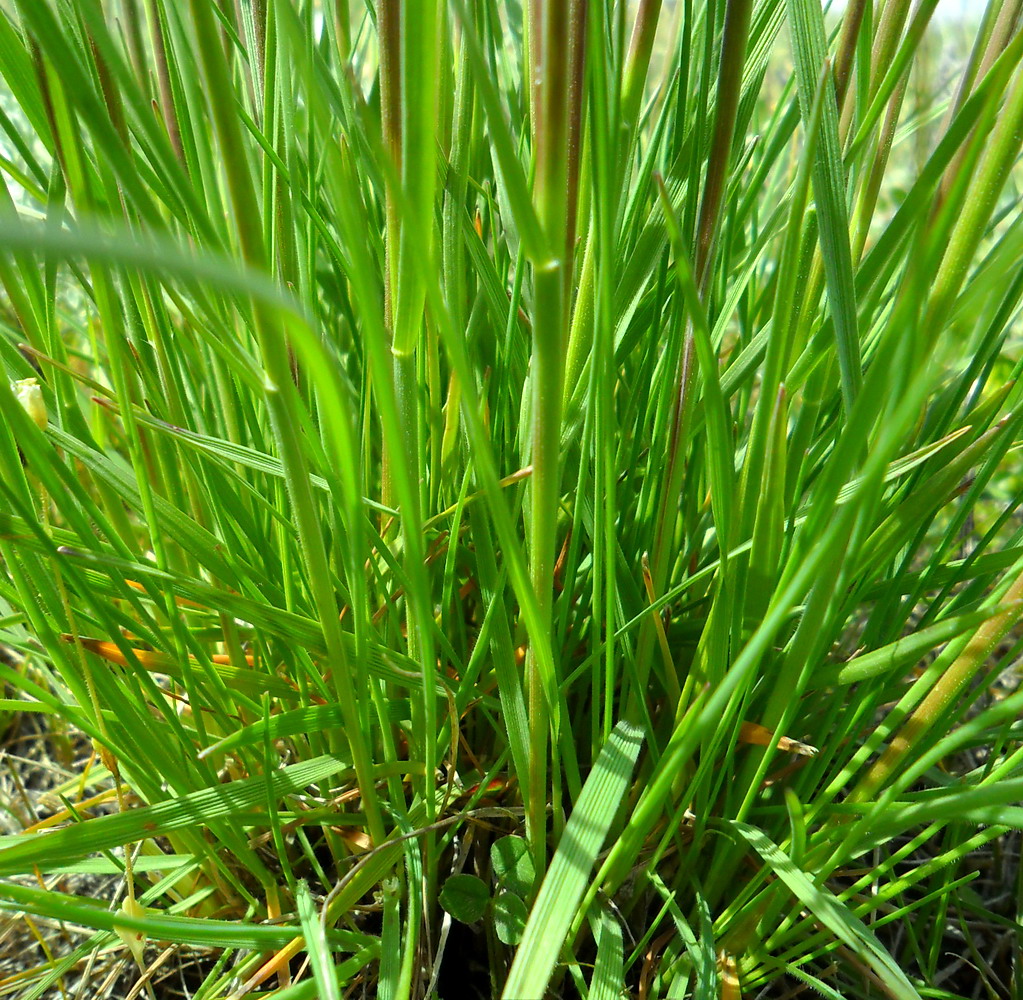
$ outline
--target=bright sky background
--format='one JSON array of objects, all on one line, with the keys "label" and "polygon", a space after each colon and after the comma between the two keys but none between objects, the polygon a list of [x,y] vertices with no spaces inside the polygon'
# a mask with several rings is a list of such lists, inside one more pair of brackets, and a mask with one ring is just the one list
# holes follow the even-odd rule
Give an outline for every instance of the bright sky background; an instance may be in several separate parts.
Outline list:
[{"label": "bright sky background", "polygon": [[[939,0],[935,13],[935,17],[956,18],[971,13],[975,16],[981,15],[986,5],[982,0]],[[846,0],[834,0],[833,8],[836,12],[846,6]]]},{"label": "bright sky background", "polygon": [[982,14],[984,5],[980,0],[939,0],[934,16],[961,17],[972,11],[976,15]]},{"label": "bright sky background", "polygon": [[937,14],[960,15],[966,14],[971,9],[971,4],[975,7],[978,5],[976,0],[940,0],[936,12]]}]

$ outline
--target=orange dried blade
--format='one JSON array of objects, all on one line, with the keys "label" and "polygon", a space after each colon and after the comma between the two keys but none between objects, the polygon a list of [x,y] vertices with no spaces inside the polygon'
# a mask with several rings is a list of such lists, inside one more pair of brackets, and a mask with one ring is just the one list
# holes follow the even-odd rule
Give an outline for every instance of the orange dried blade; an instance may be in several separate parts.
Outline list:
[{"label": "orange dried blade", "polygon": [[[274,920],[282,916],[277,885],[267,886],[266,898],[267,914],[269,919]],[[285,962],[278,970],[278,988],[283,989],[291,984],[291,972],[289,963]]]},{"label": "orange dried blade", "polygon": [[[211,662],[215,664],[231,666],[235,665],[235,659],[229,654],[212,654],[210,657]],[[249,666],[255,666],[255,657],[251,654],[243,654],[244,661]]]},{"label": "orange dried blade", "polygon": [[304,937],[298,937],[293,940],[280,951],[275,954],[230,996],[230,1000],[238,1000],[249,993],[285,965],[304,948]]},{"label": "orange dried blade", "polygon": [[797,740],[786,737],[779,737],[778,744],[778,748],[784,751],[788,751],[802,756],[813,757],[817,755],[819,750],[815,747]]},{"label": "orange dried blade", "polygon": [[267,916],[269,920],[276,920],[282,916],[278,887],[272,884],[267,886],[265,892]]},{"label": "orange dried blade", "polygon": [[[65,641],[73,643],[77,641],[85,649],[111,662],[125,667],[129,666],[129,661],[118,645],[112,642],[84,637],[78,637],[68,634],[62,634],[61,638]],[[148,669],[154,669],[158,670],[172,665],[171,658],[161,653],[132,647],[132,652],[139,662]]]},{"label": "orange dried blade", "polygon": [[373,844],[372,840],[368,835],[361,831],[350,827],[332,827],[332,829],[353,851],[353,853],[365,853],[372,849]]},{"label": "orange dried blade", "polygon": [[741,1000],[741,993],[738,975],[738,963],[735,956],[721,949],[717,957],[717,962],[721,988],[721,1000]]},{"label": "orange dried blade", "polygon": [[662,950],[675,935],[674,930],[669,930],[653,941],[648,947],[645,953],[639,983],[639,1000],[646,1000],[650,993],[650,982],[654,974],[658,957]]},{"label": "orange dried blade", "polygon": [[[28,827],[24,828],[23,833],[38,833],[57,825],[65,821],[76,818],[75,814],[70,808],[66,808]],[[74,811],[90,809],[94,806],[104,804],[117,797],[117,788],[109,788],[88,798],[74,803]],[[124,786],[122,791],[127,792],[128,788]]]},{"label": "orange dried blade", "polygon": [[[666,683],[668,694],[673,703],[677,704],[681,701],[682,691],[677,672],[667,639],[661,614],[658,610],[652,616],[660,650],[664,663]],[[643,552],[641,562],[644,585],[648,600],[652,606],[657,602],[647,553]]]},{"label": "orange dried blade", "polygon": [[[185,606],[202,609],[208,606],[186,598],[175,596],[175,603],[181,606]],[[146,589],[140,582],[128,579],[124,579],[124,583],[131,588],[144,593]]]},{"label": "orange dried blade", "polygon": [[[496,793],[501,792],[510,787],[510,782],[501,778],[495,778],[488,782],[484,789],[484,793]],[[469,797],[473,796],[479,792],[481,787],[480,783],[476,783],[461,792],[462,797]]]},{"label": "orange dried blade", "polygon": [[[128,659],[116,643],[84,637],[79,637],[77,641],[86,649],[107,660],[122,666],[129,666]],[[134,657],[146,668],[152,670],[165,670],[173,667],[174,660],[166,654],[155,651],[131,647]],[[228,654],[211,654],[210,659],[214,664],[231,666],[235,665],[235,659]],[[250,666],[254,665],[255,659],[252,654],[244,655],[245,662]],[[68,642],[75,642],[76,638],[69,634],[62,634],[61,638]],[[189,657],[190,661],[197,662],[194,657]]]},{"label": "orange dried blade", "polygon": [[554,566],[553,574],[556,578],[560,578],[560,576],[563,571],[568,554],[571,535],[571,528],[568,529],[564,540],[561,549]]},{"label": "orange dried blade", "polygon": [[[498,480],[498,486],[503,489],[520,481],[532,475],[533,469],[530,464]],[[460,506],[456,503],[429,517],[423,524],[424,529],[429,528],[446,518],[454,514]],[[478,500],[486,494],[483,489],[469,495],[465,499],[463,506]]]},{"label": "orange dried blade", "polygon": [[811,757],[818,753],[817,748],[785,736],[777,737],[765,727],[756,723],[748,722],[743,722],[740,729],[739,742],[752,745],[767,746],[775,745],[777,749]]},{"label": "orange dried blade", "polygon": [[500,479],[498,484],[502,489],[514,484],[532,475],[533,469],[532,465],[530,464]]}]

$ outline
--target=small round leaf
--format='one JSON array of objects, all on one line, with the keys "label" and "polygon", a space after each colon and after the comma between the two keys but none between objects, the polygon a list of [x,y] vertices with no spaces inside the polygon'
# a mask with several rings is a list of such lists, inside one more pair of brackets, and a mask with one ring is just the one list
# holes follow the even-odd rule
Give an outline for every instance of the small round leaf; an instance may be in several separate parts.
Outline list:
[{"label": "small round leaf", "polygon": [[484,915],[489,901],[489,892],[484,882],[475,876],[456,873],[447,879],[440,893],[439,901],[444,910],[457,920],[467,924],[475,923]]},{"label": "small round leaf", "polygon": [[535,871],[526,841],[521,837],[510,835],[496,840],[491,846],[491,859],[495,880],[500,887],[505,888],[524,897],[531,889],[535,876]]},{"label": "small round leaf", "polygon": [[500,893],[494,900],[494,926],[498,937],[505,945],[514,946],[520,944],[528,914],[524,901],[514,893],[505,891]]}]

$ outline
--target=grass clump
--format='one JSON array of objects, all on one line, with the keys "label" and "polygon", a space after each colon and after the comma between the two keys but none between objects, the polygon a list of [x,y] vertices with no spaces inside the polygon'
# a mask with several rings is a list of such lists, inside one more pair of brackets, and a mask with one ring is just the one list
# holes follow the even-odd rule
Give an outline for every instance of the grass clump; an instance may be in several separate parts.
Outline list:
[{"label": "grass clump", "polygon": [[[48,815],[0,839],[0,906],[87,930],[74,947],[0,981],[0,994],[41,997],[100,955],[121,954],[151,993],[157,943],[209,954],[193,997],[459,997],[736,997],[799,984],[835,996],[951,997],[948,942],[968,951],[988,996],[1019,989],[1018,944],[988,960],[983,921],[1019,926],[973,889],[975,853],[1022,825],[1021,694],[1005,678],[1023,602],[1023,542],[1013,452],[1023,418],[1013,340],[1023,286],[1016,164],[1023,135],[1020,2],[991,0],[936,68],[936,0],[853,0],[827,19],[815,0],[378,3],[242,0],[17,0],[0,14],[0,70],[4,83],[0,282],[5,290],[0,391],[0,621],[6,713],[40,713],[93,748]],[[124,902],[104,906],[63,880],[86,871],[122,876]]]}]

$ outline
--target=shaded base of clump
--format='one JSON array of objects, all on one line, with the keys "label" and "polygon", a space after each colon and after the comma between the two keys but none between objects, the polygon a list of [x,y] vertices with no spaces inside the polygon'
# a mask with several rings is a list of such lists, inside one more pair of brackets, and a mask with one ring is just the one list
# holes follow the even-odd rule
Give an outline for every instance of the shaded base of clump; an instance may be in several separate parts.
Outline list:
[{"label": "shaded base of clump", "polygon": [[[0,995],[16,998],[27,995],[64,962],[71,962],[61,976],[38,996],[38,1000],[65,1000],[69,997],[87,997],[91,1000],[132,1000],[137,996],[168,1000],[190,997],[203,981],[217,957],[208,951],[148,944],[145,954],[146,965],[157,965],[148,980],[152,993],[147,992],[139,967],[118,938],[71,961],[71,956],[96,933],[87,929],[0,908]],[[81,776],[93,751],[89,740],[75,729],[50,727],[51,717],[35,712],[12,713],[0,721],[0,750],[3,762],[0,771],[0,832],[10,836],[64,808],[56,792],[66,781]],[[124,880],[120,875],[46,875],[43,882],[48,889],[118,904],[124,898]],[[7,881],[39,888],[39,883],[27,875]],[[113,803],[90,810],[91,816],[116,810]],[[4,697],[17,697],[17,693],[7,690]]]},{"label": "shaded base of clump", "polygon": [[466,1000],[489,1000],[493,995],[493,988],[488,967],[486,937],[483,933],[457,921],[452,921],[446,947],[442,957],[437,982],[437,995],[444,1000],[455,1000],[460,997]]}]

